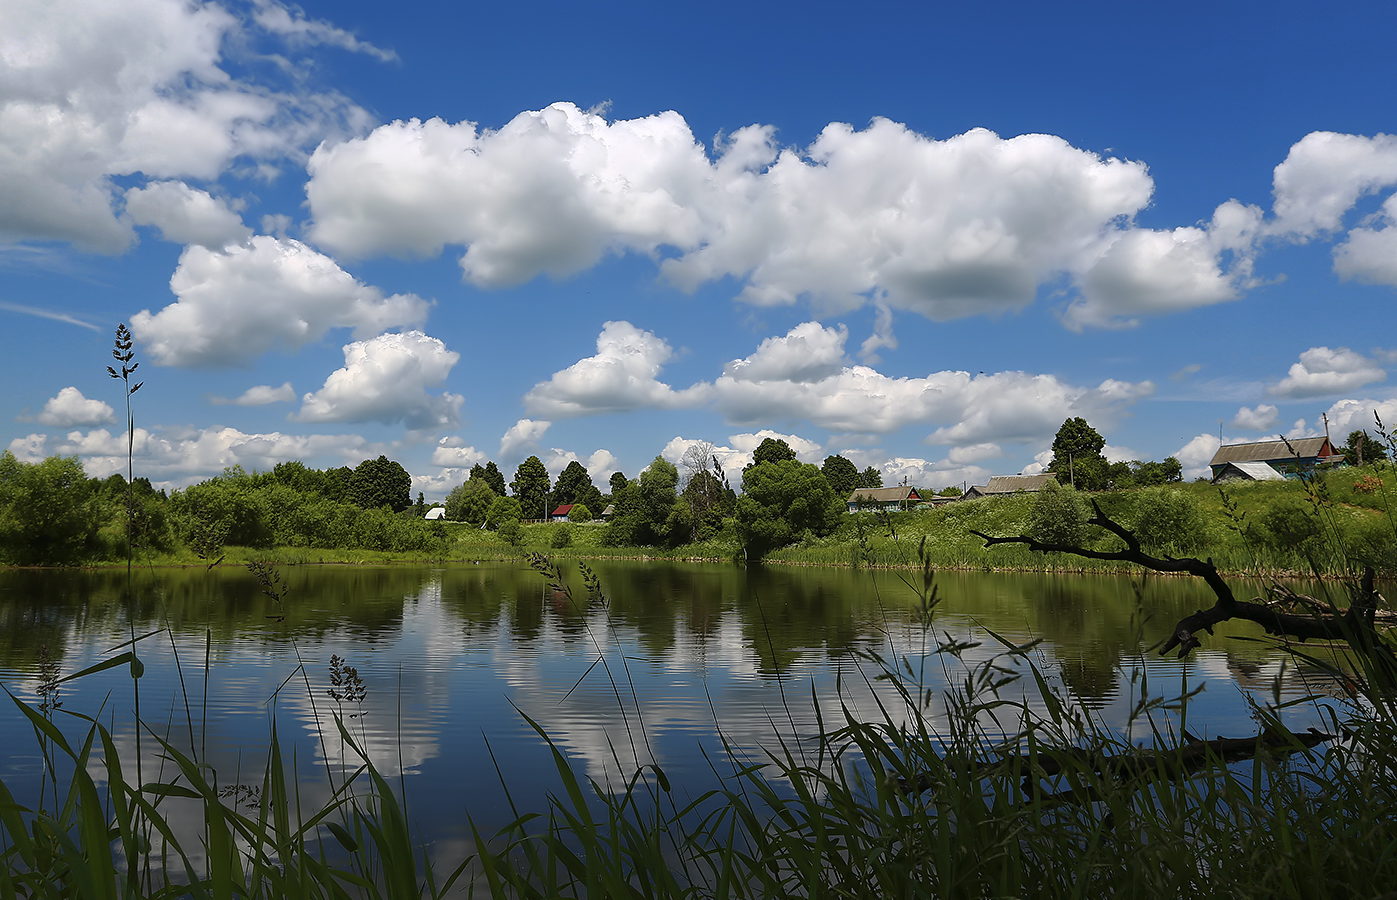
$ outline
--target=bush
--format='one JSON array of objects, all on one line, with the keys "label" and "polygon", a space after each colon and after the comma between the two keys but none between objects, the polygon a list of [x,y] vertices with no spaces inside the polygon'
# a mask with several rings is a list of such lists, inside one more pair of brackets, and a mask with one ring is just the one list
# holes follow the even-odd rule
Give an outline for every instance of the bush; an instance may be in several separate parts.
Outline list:
[{"label": "bush", "polygon": [[1314,511],[1308,504],[1291,497],[1285,497],[1273,503],[1260,519],[1262,540],[1273,549],[1292,552],[1300,552],[1318,543],[1322,533],[1321,523]]},{"label": "bush", "polygon": [[497,532],[504,541],[511,546],[517,547],[521,545],[522,541],[522,527],[518,519],[506,519],[497,527]]},{"label": "bush", "polygon": [[1075,489],[1055,481],[1050,481],[1036,494],[1030,514],[1027,534],[1036,540],[1048,544],[1081,546],[1084,542],[1086,520],[1089,516],[1086,503]]},{"label": "bush", "polygon": [[560,549],[570,547],[573,542],[572,526],[566,523],[557,525],[553,528],[550,542],[550,546],[554,549]]},{"label": "bush", "polygon": [[1192,552],[1205,544],[1207,535],[1205,523],[1197,500],[1193,494],[1177,489],[1158,487],[1137,491],[1134,520],[1134,531],[1147,553],[1173,550],[1185,553]]},{"label": "bush", "polygon": [[568,521],[573,522],[586,522],[591,521],[594,517],[593,512],[585,505],[580,503],[573,506],[568,515]]}]

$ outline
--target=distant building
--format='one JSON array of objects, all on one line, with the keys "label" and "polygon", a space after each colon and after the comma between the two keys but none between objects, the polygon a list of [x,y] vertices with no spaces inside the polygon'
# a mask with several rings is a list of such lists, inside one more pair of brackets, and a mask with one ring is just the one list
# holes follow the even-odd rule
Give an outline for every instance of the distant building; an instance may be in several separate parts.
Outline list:
[{"label": "distant building", "polygon": [[615,513],[615,504],[608,504],[603,510],[601,514],[601,519],[609,521]]},{"label": "distant building", "polygon": [[1343,460],[1342,454],[1335,451],[1327,437],[1298,438],[1290,441],[1280,440],[1224,445],[1219,448],[1210,462],[1212,477],[1216,481],[1229,464],[1260,462],[1265,463],[1285,478],[1299,478],[1308,474],[1317,466]]},{"label": "distant building", "polygon": [[427,511],[424,518],[427,520],[444,520],[445,518],[446,511],[444,507],[435,507]]},{"label": "distant building", "polygon": [[1264,462],[1244,462],[1226,462],[1212,479],[1212,484],[1218,484],[1239,481],[1258,481],[1285,480],[1284,476],[1269,464]]},{"label": "distant building", "polygon": [[1040,492],[1045,484],[1056,479],[1056,474],[1049,472],[1035,475],[1011,475],[993,476],[985,486],[970,486],[961,499],[967,500],[990,496],[1010,494],[1022,492],[1031,493]]},{"label": "distant building", "polygon": [[853,491],[847,500],[848,511],[852,513],[864,509],[890,509],[907,510],[921,502],[922,498],[915,487],[904,486],[881,488],[860,488]]},{"label": "distant building", "polygon": [[555,522],[566,521],[570,512],[574,508],[573,504],[559,505],[550,515],[550,521]]}]

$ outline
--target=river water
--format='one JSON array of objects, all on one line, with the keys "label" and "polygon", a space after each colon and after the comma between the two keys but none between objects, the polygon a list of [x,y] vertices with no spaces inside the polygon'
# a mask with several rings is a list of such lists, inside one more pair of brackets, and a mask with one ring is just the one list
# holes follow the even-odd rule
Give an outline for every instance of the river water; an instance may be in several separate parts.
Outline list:
[{"label": "river water", "polygon": [[[1102,724],[1125,732],[1141,692],[1170,697],[1206,685],[1188,705],[1188,730],[1205,737],[1254,733],[1249,704],[1282,702],[1311,693],[1340,695],[1331,681],[1292,663],[1254,625],[1226,624],[1186,661],[1149,653],[1178,619],[1214,600],[1202,583],[1182,578],[939,572],[929,629],[922,627],[919,574],[773,566],[759,569],[650,561],[594,563],[601,594],[590,594],[575,563],[565,565],[563,592],[521,562],[423,567],[302,566],[281,568],[270,591],[244,568],[138,571],[128,600],[125,571],[0,571],[0,682],[20,700],[36,703],[41,652],[66,676],[111,657],[135,632],[145,672],[140,681],[140,716],[150,730],[214,765],[223,785],[259,784],[273,726],[287,758],[293,758],[306,804],[328,796],[325,778],[359,762],[332,725],[338,713],[379,769],[406,792],[412,818],[438,857],[459,858],[468,848],[468,813],[487,834],[509,819],[505,787],[519,809],[542,809],[558,782],[549,750],[531,718],[582,775],[616,786],[644,763],[660,765],[683,795],[713,787],[714,773],[785,743],[795,747],[818,731],[817,712],[836,723],[842,705],[865,720],[899,712],[871,654],[901,662],[933,692],[962,680],[963,669],[1003,651],[991,632],[1012,643],[1041,640],[1031,655],[1057,688],[1091,710]],[[136,758],[135,693],[126,667],[64,683],[63,710],[95,716],[112,730],[128,764]],[[0,700],[0,777],[22,803],[37,793],[42,765],[32,731],[8,698]],[[355,667],[367,693],[361,701],[335,702],[330,665],[333,654]],[[1284,712],[1293,728],[1324,724],[1319,703],[1304,703]],[[141,744],[146,781],[163,763],[149,736]],[[957,659],[922,651],[951,641],[972,645]],[[77,735],[85,723],[59,713],[58,724]],[[1263,587],[1238,580],[1233,589],[1245,599]]]}]

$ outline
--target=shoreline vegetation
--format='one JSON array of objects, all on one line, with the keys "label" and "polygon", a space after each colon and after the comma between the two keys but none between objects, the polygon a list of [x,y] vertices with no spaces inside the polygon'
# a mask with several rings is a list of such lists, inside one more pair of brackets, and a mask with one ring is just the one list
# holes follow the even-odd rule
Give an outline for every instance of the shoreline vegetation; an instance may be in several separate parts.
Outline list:
[{"label": "shoreline vegetation", "polygon": [[[1389,525],[1387,503],[1395,473],[1389,465],[1331,470],[1310,482],[1290,481],[1235,484],[1222,487],[1192,483],[1087,493],[1064,487],[1041,494],[1019,494],[963,501],[910,511],[847,514],[822,538],[808,531],[789,544],[768,550],[760,561],[774,565],[885,569],[916,568],[919,545],[936,568],[951,571],[1019,571],[1077,573],[1127,573],[1135,570],[1129,563],[1034,551],[1020,546],[987,547],[980,535],[1049,534],[1099,550],[1119,543],[1110,534],[1089,534],[1084,525],[1091,501],[1140,533],[1147,549],[1178,556],[1206,554],[1226,576],[1344,577],[1357,566],[1372,565],[1382,579],[1397,576],[1397,553],[1384,537]],[[730,517],[701,541],[670,546],[608,544],[614,529],[602,522],[515,523],[491,527],[451,521],[428,521],[384,509],[361,512],[367,546],[315,547],[290,529],[267,529],[256,543],[241,544],[225,539],[256,517],[246,510],[224,509],[211,525],[191,520],[188,497],[161,501],[151,492],[145,503],[165,507],[146,519],[163,527],[165,538],[135,549],[137,565],[158,568],[258,562],[280,565],[379,565],[521,561],[532,551],[570,560],[665,560],[694,563],[748,562],[740,530]],[[120,529],[103,528],[89,557],[37,564],[100,568],[125,566],[126,554],[103,553],[102,547],[121,550]],[[237,474],[220,486],[226,488],[255,477]]]}]

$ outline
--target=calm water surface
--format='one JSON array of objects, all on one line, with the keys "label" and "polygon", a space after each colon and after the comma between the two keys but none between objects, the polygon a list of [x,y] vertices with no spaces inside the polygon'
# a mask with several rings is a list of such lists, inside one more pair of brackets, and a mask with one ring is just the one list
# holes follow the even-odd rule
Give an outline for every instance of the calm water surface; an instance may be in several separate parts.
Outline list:
[{"label": "calm water surface", "polygon": [[[808,737],[817,731],[814,695],[828,718],[844,703],[861,716],[878,718],[868,652],[917,658],[925,643],[949,638],[982,642],[963,658],[982,661],[998,650],[986,628],[1014,642],[1042,639],[1037,654],[1059,683],[1110,724],[1125,728],[1144,671],[1152,695],[1208,684],[1189,710],[1189,730],[1210,736],[1249,733],[1248,696],[1271,702],[1283,656],[1251,625],[1225,626],[1184,662],[1146,653],[1179,618],[1213,601],[1203,584],[1182,579],[942,572],[936,580],[942,601],[928,636],[917,625],[917,599],[896,573],[777,567],[752,571],[725,565],[596,563],[607,601],[588,598],[575,566],[567,569],[574,599],[549,589],[543,577],[521,565],[487,564],[444,567],[290,567],[280,570],[288,592],[277,602],[242,568],[148,571],[135,575],[135,633],[161,632],[142,641],[141,715],[152,729],[215,764],[223,783],[258,784],[273,724],[289,759],[293,752],[307,802],[324,792],[325,770],[353,764],[330,720],[339,711],[384,774],[402,777],[413,817],[438,852],[448,857],[466,845],[466,810],[487,833],[508,819],[503,782],[521,808],[540,809],[557,782],[548,748],[524,716],[536,720],[579,771],[611,785],[643,763],[657,762],[681,791],[695,794],[714,785],[713,769],[731,765],[721,740],[749,759],[793,733]],[[107,658],[131,633],[122,572],[0,572],[0,682],[18,697],[34,701],[41,645],[69,674]],[[63,709],[101,716],[134,761],[133,691],[124,668],[63,685]],[[7,699],[0,707],[0,776],[21,801],[37,792],[40,762],[31,730]],[[332,653],[356,667],[368,690],[363,704],[338,705],[329,695]],[[1292,666],[1279,684],[1286,698],[1332,687]],[[923,677],[937,689],[964,675],[932,656]],[[1311,703],[1287,711],[1294,728],[1320,723],[1318,709]],[[145,766],[160,767],[151,739],[143,740]],[[1252,597],[1260,588],[1238,581],[1238,596]]]}]

